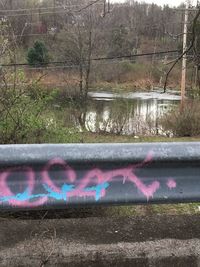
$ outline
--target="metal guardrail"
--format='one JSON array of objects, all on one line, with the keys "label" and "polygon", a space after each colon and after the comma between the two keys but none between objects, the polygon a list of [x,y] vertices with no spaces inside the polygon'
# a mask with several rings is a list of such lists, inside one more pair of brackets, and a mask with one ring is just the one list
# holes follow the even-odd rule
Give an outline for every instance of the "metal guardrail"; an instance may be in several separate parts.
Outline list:
[{"label": "metal guardrail", "polygon": [[19,209],[64,208],[72,206],[81,205],[119,204],[142,203],[170,203],[200,201],[200,143],[192,142],[190,143],[165,143],[121,144],[92,144],[46,145],[12,145],[0,146],[0,209]]}]

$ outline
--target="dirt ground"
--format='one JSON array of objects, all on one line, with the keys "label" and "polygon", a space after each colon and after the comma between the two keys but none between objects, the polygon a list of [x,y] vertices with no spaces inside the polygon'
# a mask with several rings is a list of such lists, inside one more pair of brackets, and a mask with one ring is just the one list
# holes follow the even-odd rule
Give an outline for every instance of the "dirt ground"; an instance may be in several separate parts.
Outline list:
[{"label": "dirt ground", "polygon": [[70,266],[130,266],[140,266],[144,267],[149,266],[163,267],[168,266],[179,266],[183,267],[194,266],[200,266],[200,215],[191,214],[189,215],[160,215],[156,214],[148,216],[129,216],[97,217],[92,213],[81,213],[77,208],[76,213],[64,212],[56,212],[52,211],[48,212],[22,213],[12,213],[2,214],[0,221],[0,266]]}]

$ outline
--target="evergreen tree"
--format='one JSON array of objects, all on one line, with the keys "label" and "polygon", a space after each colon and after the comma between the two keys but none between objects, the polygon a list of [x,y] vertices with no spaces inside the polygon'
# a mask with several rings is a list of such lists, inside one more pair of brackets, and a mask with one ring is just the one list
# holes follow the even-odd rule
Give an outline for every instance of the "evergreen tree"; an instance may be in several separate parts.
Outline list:
[{"label": "evergreen tree", "polygon": [[48,51],[45,45],[42,41],[35,41],[34,46],[31,48],[29,48],[27,56],[27,60],[30,65],[37,65],[35,66],[42,65],[47,65],[49,61],[49,58]]}]

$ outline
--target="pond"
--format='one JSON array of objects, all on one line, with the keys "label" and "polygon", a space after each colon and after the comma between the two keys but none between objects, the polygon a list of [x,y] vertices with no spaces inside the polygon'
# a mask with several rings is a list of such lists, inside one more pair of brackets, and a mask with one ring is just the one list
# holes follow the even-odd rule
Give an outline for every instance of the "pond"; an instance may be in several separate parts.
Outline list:
[{"label": "pond", "polygon": [[139,92],[118,94],[109,92],[89,92],[89,99],[86,103],[74,102],[68,105],[62,110],[55,112],[64,118],[66,126],[76,126],[81,132],[85,129],[89,131],[98,133],[102,132],[106,132],[118,134],[139,135],[145,135],[164,134],[159,123],[159,118],[166,112],[173,107],[176,107],[180,101],[180,97],[179,93],[175,91],[168,93],[162,93],[163,92],[158,90],[150,92]]}]

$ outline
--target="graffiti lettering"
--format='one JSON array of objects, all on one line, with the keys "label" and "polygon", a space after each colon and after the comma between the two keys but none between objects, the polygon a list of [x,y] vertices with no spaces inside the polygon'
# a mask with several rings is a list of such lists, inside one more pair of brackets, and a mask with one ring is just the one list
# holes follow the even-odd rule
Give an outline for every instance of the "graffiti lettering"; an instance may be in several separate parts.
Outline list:
[{"label": "graffiti lettering", "polygon": [[[155,179],[149,184],[144,183],[142,178],[139,178],[136,174],[136,170],[141,169],[146,164],[150,163],[153,155],[149,154],[144,161],[138,164],[131,164],[125,167],[107,171],[103,171],[98,168],[94,168],[88,171],[79,178],[75,169],[68,165],[63,159],[57,158],[50,160],[40,172],[39,187],[39,193],[34,193],[34,191],[38,192],[38,188],[36,191],[36,174],[31,167],[23,167],[11,168],[6,170],[0,174],[0,204],[7,203],[12,206],[25,207],[37,207],[45,204],[48,200],[52,199],[55,201],[62,201],[67,204],[70,198],[83,198],[92,197],[96,201],[98,201],[105,197],[108,189],[111,188],[113,183],[117,181],[121,181],[123,186],[128,182],[138,189],[139,192],[146,197],[147,201],[154,196],[156,192],[160,187],[160,182]],[[26,184],[24,192],[13,193],[9,186],[8,179],[11,175],[22,173],[26,180]],[[51,170],[55,165],[58,165],[62,168],[64,176],[64,181],[59,187],[56,183],[56,179],[51,179]],[[166,185],[170,190],[176,188],[176,183],[172,178],[168,178]]]}]

